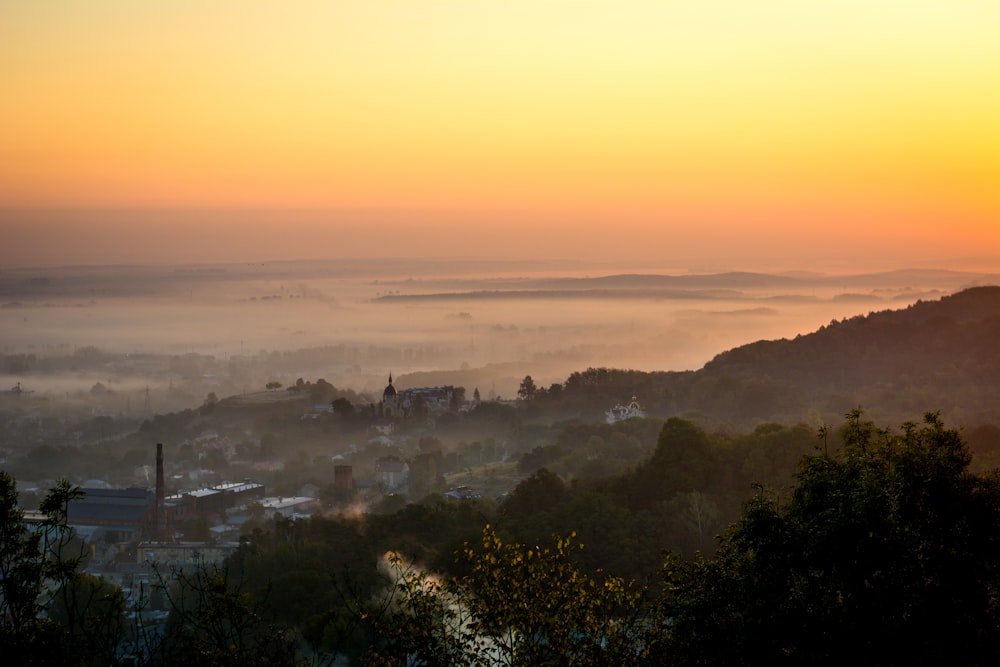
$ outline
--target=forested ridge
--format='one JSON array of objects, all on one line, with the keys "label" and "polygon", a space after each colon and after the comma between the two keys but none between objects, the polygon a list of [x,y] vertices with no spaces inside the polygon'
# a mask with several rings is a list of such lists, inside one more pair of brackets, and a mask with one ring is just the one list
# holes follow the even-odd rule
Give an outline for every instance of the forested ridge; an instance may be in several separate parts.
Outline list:
[{"label": "forested ridge", "polygon": [[918,302],[904,310],[880,312],[832,323],[816,332],[790,340],[762,341],[720,354],[703,368],[703,376],[787,387],[786,399],[824,412],[849,395],[859,404],[875,406],[881,415],[917,410],[921,401],[941,399],[936,405],[967,422],[997,421],[996,402],[991,400],[1000,384],[1000,287],[977,287],[931,302]]},{"label": "forested ridge", "polygon": [[952,422],[970,427],[987,423],[1000,424],[1000,407],[994,399],[1000,389],[1000,286],[973,287],[935,301],[919,301],[905,309],[880,311],[832,322],[814,332],[789,339],[761,341],[722,352],[697,371],[647,373],[597,367],[574,373],[553,392],[542,391],[534,398],[542,402],[536,409],[565,414],[594,414],[602,404],[636,395],[650,414],[665,417],[682,415],[714,430],[748,431],[761,422],[810,423],[816,426],[838,419],[850,406],[864,405],[870,414],[888,423],[899,423],[934,405]]}]

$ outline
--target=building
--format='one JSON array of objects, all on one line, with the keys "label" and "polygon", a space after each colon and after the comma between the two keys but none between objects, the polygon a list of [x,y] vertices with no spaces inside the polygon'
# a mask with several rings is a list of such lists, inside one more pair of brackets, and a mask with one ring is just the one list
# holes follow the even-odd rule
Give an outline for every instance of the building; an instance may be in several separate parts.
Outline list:
[{"label": "building", "polygon": [[240,543],[236,541],[212,543],[204,542],[166,542],[149,541],[139,543],[136,552],[136,563],[141,564],[154,564],[158,567],[172,569],[188,569],[193,570],[206,564],[221,564],[227,556],[234,552]]},{"label": "building", "polygon": [[400,402],[398,393],[393,384],[392,374],[389,373],[388,383],[383,392],[382,400],[380,404],[380,417],[387,419],[391,419],[403,416],[403,407]]},{"label": "building", "polygon": [[405,482],[409,469],[405,462],[395,457],[385,457],[377,460],[375,464],[375,483],[384,489],[390,490],[398,488]]},{"label": "building", "polygon": [[606,412],[606,423],[613,423],[635,417],[645,417],[646,414],[639,404],[636,397],[634,395],[627,406],[618,404]]},{"label": "building", "polygon": [[265,498],[259,502],[263,508],[265,518],[271,518],[278,515],[288,518],[298,518],[311,516],[319,507],[319,502],[316,498],[306,497],[273,497],[269,498]]},{"label": "building", "polygon": [[166,497],[163,511],[165,524],[169,525],[201,518],[217,518],[232,508],[262,499],[265,494],[265,485],[255,482],[246,481],[220,484]]},{"label": "building", "polygon": [[353,466],[341,464],[334,467],[334,484],[337,489],[349,490],[353,490],[354,486],[353,473]]},{"label": "building", "polygon": [[108,542],[120,542],[137,541],[155,534],[157,527],[156,495],[152,490],[135,488],[123,489],[81,488],[83,496],[69,502],[67,509],[68,524],[75,529],[77,533],[87,541],[102,539]]},{"label": "building", "polygon": [[391,432],[391,420],[409,417],[431,417],[439,415],[451,409],[454,399],[454,387],[422,387],[406,389],[399,391],[394,387],[391,372],[388,384],[384,389],[374,427],[384,433]]},{"label": "building", "polygon": [[427,416],[437,416],[451,409],[454,396],[454,387],[419,387],[403,390],[400,394],[400,400],[407,412],[419,416],[418,412],[423,412]]},{"label": "building", "polygon": [[473,490],[468,486],[459,486],[442,493],[444,497],[456,500],[475,500],[481,498],[481,494]]}]

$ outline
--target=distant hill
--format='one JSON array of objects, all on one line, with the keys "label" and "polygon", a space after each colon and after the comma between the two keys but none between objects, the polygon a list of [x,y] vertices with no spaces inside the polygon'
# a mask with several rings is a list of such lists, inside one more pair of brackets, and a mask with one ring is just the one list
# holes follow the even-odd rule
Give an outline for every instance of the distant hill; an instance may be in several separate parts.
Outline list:
[{"label": "distant hill", "polygon": [[998,274],[942,270],[915,270],[911,269],[867,274],[835,275],[803,273],[773,274],[742,272],[668,275],[658,274],[620,274],[590,277],[571,277],[471,280],[383,282],[403,289],[373,300],[387,302],[469,300],[578,298],[599,299],[613,299],[649,297],[677,299],[703,299],[744,297],[765,290],[771,293],[767,298],[809,300],[814,299],[813,290],[842,291],[841,298],[857,297],[850,291],[893,290],[897,295],[910,294],[915,298],[1000,281]]},{"label": "distant hill", "polygon": [[847,412],[860,406],[869,418],[884,425],[921,420],[926,411],[940,411],[947,425],[974,427],[983,424],[1000,424],[1000,286],[969,288],[935,301],[918,301],[905,309],[874,312],[831,323],[814,332],[791,339],[759,341],[722,352],[698,371],[648,373],[631,370],[593,368],[573,373],[556,393],[542,392],[528,412],[542,418],[579,418],[589,421],[601,420],[606,409],[635,395],[650,417],[682,416],[707,428],[746,433],[762,422],[840,424]]},{"label": "distant hill", "polygon": [[891,420],[919,418],[923,411],[940,409],[949,424],[1000,423],[1000,286],[970,288],[935,301],[919,301],[904,310],[876,312],[829,324],[815,332],[788,340],[762,341],[723,352],[690,377],[674,378],[674,391],[680,393],[679,406],[725,421],[788,419],[803,413],[840,415],[859,404],[874,416]]}]

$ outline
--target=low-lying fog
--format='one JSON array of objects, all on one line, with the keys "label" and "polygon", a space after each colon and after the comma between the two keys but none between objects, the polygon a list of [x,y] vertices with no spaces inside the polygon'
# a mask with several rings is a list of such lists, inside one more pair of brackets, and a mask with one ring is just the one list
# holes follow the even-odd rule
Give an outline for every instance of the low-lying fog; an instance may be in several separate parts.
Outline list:
[{"label": "low-lying fog", "polygon": [[[0,372],[0,389],[18,386],[41,396],[105,395],[106,412],[196,406],[210,390],[219,396],[263,389],[265,382],[324,379],[338,387],[376,394],[391,371],[401,388],[425,383],[416,371],[456,371],[454,383],[502,397],[514,397],[520,378],[530,374],[540,386],[564,381],[571,372],[594,366],[656,370],[695,370],[721,351],[757,340],[790,337],[810,332],[831,321],[936,298],[970,285],[1000,282],[995,275],[938,271],[906,272],[834,277],[815,274],[620,274],[570,268],[358,261],[176,267],[132,267],[9,269],[0,273],[0,347],[5,363]],[[162,398],[150,406],[149,393]]]}]

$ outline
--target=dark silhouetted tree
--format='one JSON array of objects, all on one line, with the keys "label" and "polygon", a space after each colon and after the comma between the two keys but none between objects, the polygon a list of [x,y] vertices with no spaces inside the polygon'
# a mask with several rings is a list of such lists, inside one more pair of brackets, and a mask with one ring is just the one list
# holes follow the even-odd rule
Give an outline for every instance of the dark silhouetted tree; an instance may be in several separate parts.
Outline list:
[{"label": "dark silhouetted tree", "polygon": [[944,428],[936,413],[927,415],[923,426],[905,423],[900,434],[877,428],[856,410],[850,413],[842,431],[843,453],[835,456],[821,454],[807,458],[800,473],[800,483],[784,506],[763,488],[747,504],[741,518],[726,535],[713,560],[669,561],[665,570],[668,594],[663,616],[672,619],[660,659],[669,664],[787,664],[840,665],[857,662],[873,665],[983,665],[1000,663],[1000,482],[995,474],[981,477],[968,472],[970,454],[957,431]]},{"label": "dark silhouetted tree", "polygon": [[535,397],[537,390],[536,384],[531,376],[527,374],[521,382],[518,390],[517,395],[520,400],[529,400]]}]

